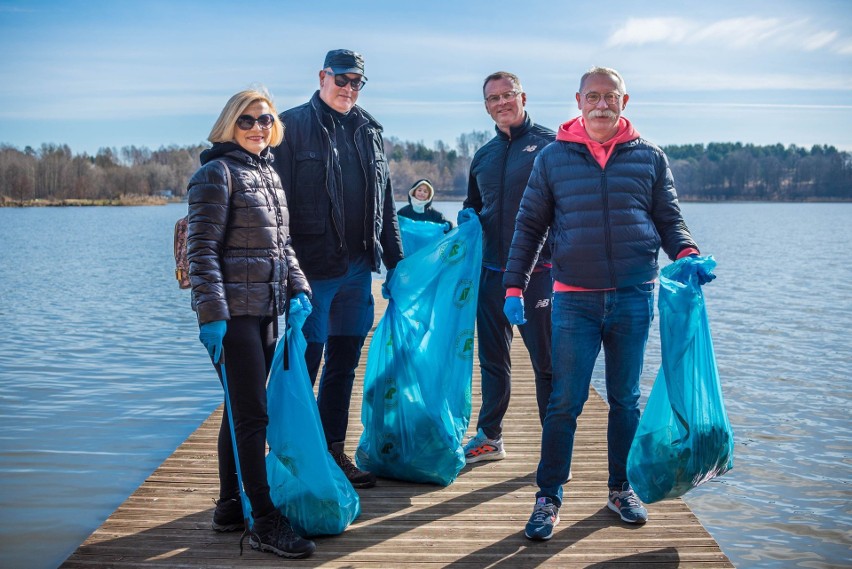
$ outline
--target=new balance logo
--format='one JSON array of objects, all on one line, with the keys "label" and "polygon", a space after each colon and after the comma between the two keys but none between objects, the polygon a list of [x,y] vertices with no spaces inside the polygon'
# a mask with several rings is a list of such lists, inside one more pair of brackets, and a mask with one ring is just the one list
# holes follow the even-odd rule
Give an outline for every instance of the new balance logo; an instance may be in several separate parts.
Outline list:
[{"label": "new balance logo", "polygon": [[546,298],[544,299],[539,299],[534,306],[534,308],[547,308],[550,304],[550,298]]},{"label": "new balance logo", "polygon": [[525,152],[534,152],[537,148],[539,146],[535,145],[528,145],[522,150]]}]

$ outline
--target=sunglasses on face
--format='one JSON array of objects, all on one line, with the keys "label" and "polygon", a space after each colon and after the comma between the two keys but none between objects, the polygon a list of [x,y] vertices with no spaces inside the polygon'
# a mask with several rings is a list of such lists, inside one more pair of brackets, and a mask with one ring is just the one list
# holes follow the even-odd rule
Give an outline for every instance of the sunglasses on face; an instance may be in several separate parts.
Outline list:
[{"label": "sunglasses on face", "polygon": [[270,114],[263,114],[256,118],[249,115],[242,115],[237,118],[236,123],[237,127],[246,131],[251,130],[254,126],[256,122],[262,130],[267,130],[271,128],[274,122],[274,117]]},{"label": "sunglasses on face", "polygon": [[349,84],[353,91],[360,91],[364,86],[367,80],[362,77],[355,79],[348,78],[344,75],[337,75],[332,72],[326,71],[326,75],[333,77],[335,85],[342,88]]}]

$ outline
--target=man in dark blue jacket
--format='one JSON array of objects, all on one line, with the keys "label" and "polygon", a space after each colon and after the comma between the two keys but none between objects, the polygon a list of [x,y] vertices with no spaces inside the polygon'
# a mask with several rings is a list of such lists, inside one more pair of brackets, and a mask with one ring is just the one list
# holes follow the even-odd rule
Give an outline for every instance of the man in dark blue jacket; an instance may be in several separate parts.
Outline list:
[{"label": "man in dark blue jacket", "polygon": [[[464,447],[467,463],[503,459],[506,455],[502,438],[502,423],[509,404],[511,385],[511,367],[510,352],[514,329],[502,312],[504,293],[502,279],[520,200],[536,156],[556,136],[553,131],[533,123],[525,110],[526,95],[517,76],[507,72],[496,72],[486,77],[483,87],[486,110],[495,122],[496,136],[477,151],[471,163],[467,196],[459,216],[459,224],[478,215],[483,228],[483,258],[477,311],[478,349],[481,374],[482,403],[477,422],[477,433]],[[543,423],[551,382],[551,281],[549,261],[549,253],[546,249],[533,269],[527,292],[530,303],[529,321],[518,328],[529,353],[534,373],[540,419]]]},{"label": "man in dark blue jacket", "polygon": [[365,338],[374,321],[374,303],[371,290],[371,271],[376,272],[383,261],[390,274],[403,255],[388,165],[384,150],[381,124],[355,103],[366,82],[363,57],[357,52],[339,49],[327,53],[319,78],[320,88],[307,103],[281,113],[280,117],[286,127],[284,143],[274,150],[275,166],[283,183],[291,216],[290,230],[294,249],[313,291],[312,311],[303,328],[308,344],[305,357],[311,378],[314,382],[325,349],[325,362],[318,392],[317,403],[330,452],[356,489],[375,485],[375,476],[356,467],[344,451],[353,381]]},{"label": "man in dark blue jacket", "polygon": [[[541,454],[537,472],[537,500],[524,534],[531,540],[545,540],[551,538],[563,497],[562,486],[569,477],[577,419],[587,399],[594,365],[600,350],[604,347],[606,389],[609,408],[607,439],[609,471],[607,506],[628,523],[641,524],[647,522],[647,512],[627,481],[626,459],[639,422],[640,383],[645,347],[653,314],[653,290],[658,271],[658,254],[661,246],[672,260],[699,253],[680,211],[672,175],[664,152],[643,138],[621,114],[629,99],[622,77],[614,69],[595,67],[583,75],[576,98],[582,116],[561,125],[555,142],[538,155],[520,206],[504,279],[507,292],[504,310],[509,321],[520,324],[524,319],[523,289],[527,288],[536,257],[550,235],[553,284],[553,386],[542,433]],[[697,276],[702,285],[715,277],[699,268]]]}]

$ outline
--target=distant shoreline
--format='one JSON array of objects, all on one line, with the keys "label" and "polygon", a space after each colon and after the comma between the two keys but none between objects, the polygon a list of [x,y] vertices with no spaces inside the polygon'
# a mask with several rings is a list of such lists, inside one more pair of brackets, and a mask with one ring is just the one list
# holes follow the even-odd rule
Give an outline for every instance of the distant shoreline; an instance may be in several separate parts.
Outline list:
[{"label": "distant shoreline", "polygon": [[15,200],[4,197],[0,198],[0,207],[80,207],[103,206],[134,206],[165,205],[168,203],[178,203],[183,200],[170,200],[166,198],[157,196],[141,196],[131,195],[110,199],[47,199]]},{"label": "distant shoreline", "polygon": [[[151,196],[124,196],[113,199],[39,199],[16,201],[0,195],[0,207],[24,208],[29,207],[82,207],[105,206],[155,206],[166,205],[170,203],[185,203],[186,200]],[[707,200],[680,197],[679,202],[684,203],[712,203],[716,204],[731,203],[852,203],[852,198],[847,199],[839,198],[832,199],[826,198],[815,198],[796,200],[763,200],[745,199]],[[462,203],[464,199],[443,199],[438,201]],[[401,199],[397,202],[401,203],[405,200]]]}]

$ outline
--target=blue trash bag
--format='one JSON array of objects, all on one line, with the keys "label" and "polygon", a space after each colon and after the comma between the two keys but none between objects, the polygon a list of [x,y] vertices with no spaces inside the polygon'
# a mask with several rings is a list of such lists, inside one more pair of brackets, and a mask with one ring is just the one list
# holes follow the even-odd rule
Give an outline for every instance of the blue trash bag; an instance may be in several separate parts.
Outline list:
[{"label": "blue trash bag", "polygon": [[627,475],[632,487],[646,504],[680,496],[708,480],[722,475],[733,467],[734,436],[724,405],[704,297],[695,277],[695,266],[702,263],[709,271],[716,266],[715,260],[710,257],[686,257],[664,268],[660,280],[659,307],[662,362],[630,449],[627,464]]},{"label": "blue trash bag", "polygon": [[[302,327],[309,312],[296,302],[290,302],[290,323],[284,340],[279,341],[274,354],[267,390],[268,421],[267,439],[270,450],[266,458],[267,474],[271,498],[274,504],[290,521],[295,530],[302,536],[334,535],[342,533],[360,514],[359,496],[329,453],[304,357],[306,341],[302,332]],[[285,370],[283,364],[285,344],[288,351],[289,369]]]},{"label": "blue trash bag", "polygon": [[426,221],[413,220],[403,216],[399,216],[398,219],[403,245],[403,249],[407,258],[419,250],[430,245],[434,245],[444,236],[445,224]]},{"label": "blue trash bag", "polygon": [[431,246],[424,247],[398,264],[389,283],[391,297],[386,311],[376,328],[368,353],[362,410],[363,431],[356,454],[357,466],[383,477],[448,486],[466,464],[461,443],[470,421],[474,331],[482,253],[481,225],[477,221],[467,223],[449,232]]}]

